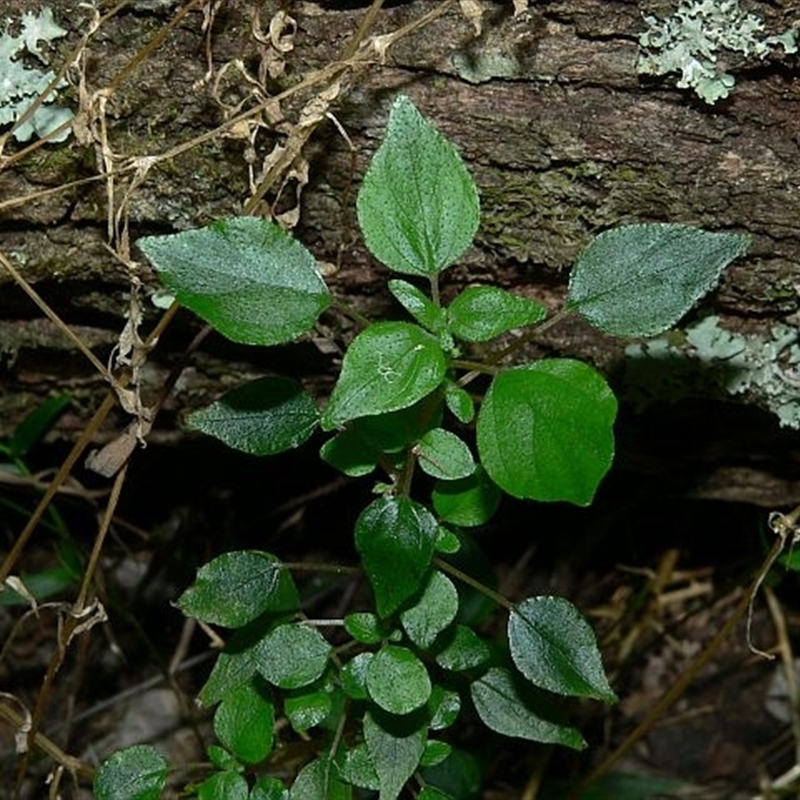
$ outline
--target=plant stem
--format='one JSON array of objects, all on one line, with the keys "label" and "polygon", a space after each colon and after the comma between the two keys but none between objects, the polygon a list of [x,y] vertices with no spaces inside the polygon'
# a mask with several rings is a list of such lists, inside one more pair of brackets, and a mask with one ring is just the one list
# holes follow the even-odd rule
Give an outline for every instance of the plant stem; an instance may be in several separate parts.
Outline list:
[{"label": "plant stem", "polygon": [[450,574],[483,594],[497,604],[506,609],[510,612],[513,611],[513,604],[506,598],[450,564],[439,557],[435,557],[432,562],[441,570]]}]

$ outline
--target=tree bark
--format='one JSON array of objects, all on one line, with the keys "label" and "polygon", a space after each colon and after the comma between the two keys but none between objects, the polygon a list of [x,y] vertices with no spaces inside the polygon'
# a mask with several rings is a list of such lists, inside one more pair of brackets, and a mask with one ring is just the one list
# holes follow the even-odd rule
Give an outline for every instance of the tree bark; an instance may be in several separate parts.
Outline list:
[{"label": "tree bark", "polygon": [[[479,187],[483,219],[474,246],[442,280],[445,301],[470,281],[497,284],[558,307],[564,298],[569,267],[594,234],[622,223],[656,221],[685,222],[713,230],[752,233],[751,253],[727,269],[718,290],[702,303],[734,329],[761,330],[796,313],[800,231],[797,210],[799,87],[793,76],[794,60],[734,63],[737,83],[730,97],[712,107],[674,86],[675,76],[645,80],[636,73],[637,37],[644,28],[642,13],[660,4],[602,0],[534,1],[528,11],[514,18],[510,4],[488,4],[480,36],[452,2],[443,15],[394,42],[381,62],[345,72],[331,109],[337,120],[320,122],[303,152],[310,168],[296,234],[323,263],[331,289],[365,314],[377,316],[392,309],[385,287],[386,270],[371,259],[356,231],[354,204],[358,183],[382,134],[392,98],[402,91],[461,151]],[[183,230],[241,212],[261,168],[312,95],[306,91],[282,104],[283,122],[251,132],[243,123],[179,151],[178,145],[215,130],[234,106],[253,107],[260,97],[248,79],[276,64],[277,50],[251,33],[258,5],[248,0],[227,0],[210,17],[199,4],[168,28],[184,6],[152,0],[133,0],[91,36],[65,96],[81,103],[76,137],[15,157],[24,147],[9,139],[0,178],[0,248],[49,304],[105,362],[120,333],[129,304],[131,270],[106,247],[110,241],[119,252],[142,235]],[[106,389],[106,383],[0,267],[0,437],[5,437],[44,396],[66,389],[75,397],[74,413],[63,418],[57,432],[73,436]],[[271,370],[288,370],[324,393],[334,380],[335,360],[309,343],[261,353],[215,340],[196,355],[169,402],[172,412],[198,407],[242,379]],[[336,10],[340,4],[290,3],[298,28],[283,30],[285,75],[263,79],[273,93],[339,61],[368,9]],[[610,373],[622,362],[625,342],[603,336],[578,320],[568,320],[531,345],[529,352],[581,357]],[[158,388],[198,324],[184,313],[152,354],[145,371],[146,383]],[[434,0],[415,0],[380,11],[370,35],[395,32],[439,8]],[[67,2],[52,2],[58,22],[72,31],[52,63],[64,63],[90,25],[74,18]],[[782,31],[792,22],[782,4],[753,3],[770,32]],[[781,467],[765,503],[794,500],[790,465]],[[281,197],[268,196],[275,213],[292,210],[292,181]],[[140,257],[132,272],[149,288],[158,284]],[[180,427],[159,424],[153,438],[180,439]],[[70,184],[100,175],[102,160],[116,171],[112,196],[110,178]],[[348,337],[340,319],[325,317],[334,337]],[[258,17],[265,32],[278,3]],[[151,166],[145,159],[174,149],[176,153]],[[159,313],[147,305],[145,329]],[[736,498],[752,499],[743,488]]]}]

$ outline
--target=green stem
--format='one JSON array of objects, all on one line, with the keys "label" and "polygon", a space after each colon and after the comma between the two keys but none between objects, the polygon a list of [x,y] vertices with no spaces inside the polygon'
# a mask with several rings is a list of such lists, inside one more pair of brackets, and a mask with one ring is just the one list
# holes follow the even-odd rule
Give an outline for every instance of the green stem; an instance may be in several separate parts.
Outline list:
[{"label": "green stem", "polygon": [[429,278],[431,293],[431,299],[435,306],[440,307],[439,275],[437,274],[430,276]]},{"label": "green stem", "polygon": [[368,327],[372,323],[370,319],[355,309],[349,306],[338,298],[335,298],[332,303],[331,307],[351,319],[364,328]]},{"label": "green stem", "polygon": [[444,572],[446,572],[480,592],[497,604],[511,612],[514,606],[507,598],[491,589],[447,562],[438,557],[434,557],[433,563]]}]

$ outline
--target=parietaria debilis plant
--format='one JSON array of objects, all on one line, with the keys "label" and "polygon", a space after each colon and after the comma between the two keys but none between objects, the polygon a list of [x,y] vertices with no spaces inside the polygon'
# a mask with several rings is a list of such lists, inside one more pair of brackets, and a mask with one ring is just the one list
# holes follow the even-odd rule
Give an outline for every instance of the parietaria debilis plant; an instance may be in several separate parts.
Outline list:
[{"label": "parietaria debilis plant", "polygon": [[[271,375],[244,384],[189,417],[189,425],[249,454],[270,455],[299,446],[321,431],[330,435],[321,448],[321,458],[351,477],[383,472],[375,499],[360,512],[353,536],[372,594],[373,608],[349,612],[342,621],[306,623],[292,576],[275,555],[254,550],[223,553],[204,566],[177,602],[183,613],[227,630],[226,643],[198,697],[203,706],[214,709],[215,744],[207,750],[214,771],[193,788],[200,798],[352,798],[357,787],[378,792],[381,800],[395,800],[410,783],[421,800],[459,800],[437,784],[430,767],[466,756],[448,743],[448,731],[473,711],[488,729],[503,735],[579,749],[587,744],[568,718],[565,697],[615,701],[592,630],[578,610],[564,598],[540,595],[512,602],[454,568],[448,558],[470,542],[468,529],[489,521],[503,492],[523,499],[589,504],[613,459],[616,398],[601,374],[581,360],[554,358],[507,366],[498,360],[476,363],[462,355],[470,346],[549,319],[545,306],[494,286],[469,286],[445,307],[439,293],[439,278],[470,247],[480,219],[476,186],[455,148],[428,123],[406,96],[393,102],[384,140],[372,160],[358,195],[358,219],[369,251],[396,274],[388,288],[412,320],[368,323],[351,341],[329,400],[320,403],[295,380]],[[137,245],[178,300],[235,342],[266,345],[291,342],[311,329],[333,300],[310,252],[269,220],[247,217],[220,220],[203,229],[140,239]],[[564,313],[577,313],[601,330],[621,336],[652,336],[671,326],[714,286],[725,266],[748,249],[747,236],[706,232],[684,225],[631,225],[602,233],[583,251],[572,273]],[[165,785],[167,763],[153,748],[141,745],[118,752],[101,765],[94,786],[97,800],[157,797]],[[263,767],[274,748],[273,728],[280,715],[313,752],[288,785]],[[505,641],[491,641],[475,630],[477,620],[463,602],[477,589],[507,616]],[[428,501],[411,497],[412,476],[418,468],[435,479]],[[480,399],[467,388],[483,372],[489,384]]]}]

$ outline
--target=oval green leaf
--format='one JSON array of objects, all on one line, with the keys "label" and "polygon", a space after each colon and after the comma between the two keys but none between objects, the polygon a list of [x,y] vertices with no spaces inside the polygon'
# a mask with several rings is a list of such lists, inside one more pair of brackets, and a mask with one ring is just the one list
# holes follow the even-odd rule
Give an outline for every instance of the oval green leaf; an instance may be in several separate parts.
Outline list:
[{"label": "oval green leaf", "polygon": [[441,347],[435,338],[417,325],[400,322],[385,322],[371,325],[355,338],[345,353],[341,372],[323,416],[323,428],[330,430],[350,420],[370,415],[377,415],[409,407],[433,391],[443,380],[446,368],[445,357]]},{"label": "oval green leaf", "polygon": [[447,310],[450,329],[453,335],[466,341],[477,342],[487,341],[511,330],[540,322],[547,316],[547,309],[540,304],[527,298],[516,295],[498,287],[490,286],[471,286],[463,290],[452,302]]},{"label": "oval green leaf", "polygon": [[441,307],[435,305],[427,295],[411,283],[400,279],[388,280],[387,285],[391,293],[417,322],[432,333],[438,334],[445,330],[446,326],[445,314]]},{"label": "oval green leaf", "polygon": [[434,428],[423,435],[416,447],[418,462],[422,470],[433,477],[443,480],[457,480],[465,478],[473,473],[476,467],[473,457],[466,443],[453,433],[441,428]]},{"label": "oval green leaf", "polygon": [[545,693],[525,684],[521,676],[515,675],[505,668],[495,667],[487,671],[482,677],[471,684],[470,689],[474,705],[484,724],[492,730],[505,735],[550,744],[557,744],[581,750],[587,745],[579,731],[563,722],[560,710]]},{"label": "oval green leaf", "polygon": [[432,685],[427,671],[424,665],[411,650],[400,646],[388,645],[376,654],[366,667],[366,683],[370,698],[380,707],[391,714],[402,715],[407,714],[426,704],[431,694]]},{"label": "oval green leaf", "polygon": [[299,446],[311,436],[318,423],[319,414],[312,398],[297,381],[282,377],[265,377],[250,382],[229,392],[208,406],[189,415],[188,420],[189,427],[215,437],[234,449],[256,456],[272,455]]},{"label": "oval green leaf", "polygon": [[653,223],[624,226],[600,233],[581,254],[570,276],[567,307],[575,310],[595,327],[617,336],[651,336],[663,332],[687,313],[696,301],[716,286],[723,269],[733,260],[745,254],[750,244],[750,237],[741,234],[713,233],[682,224]]},{"label": "oval green leaf", "polygon": [[232,628],[241,627],[266,612],[287,613],[296,610],[299,604],[298,596],[291,576],[272,555],[258,551],[233,551],[222,555],[201,567],[194,584],[183,593],[176,603],[185,614],[209,623]]},{"label": "oval green leaf", "polygon": [[136,745],[116,752],[103,762],[95,775],[93,785],[94,797],[98,800],[158,800],[165,786],[168,764],[155,748],[149,745]]},{"label": "oval green leaf", "polygon": [[425,747],[426,731],[424,727],[407,730],[394,730],[376,721],[376,715],[368,711],[364,717],[363,727],[365,739],[371,760],[380,784],[380,800],[396,800],[407,782],[417,769]]},{"label": "oval green leaf", "polygon": [[403,273],[431,277],[454,263],[471,244],[479,223],[479,201],[475,184],[456,150],[418,111],[407,97],[400,95],[393,103],[384,140],[373,158],[357,198],[358,218],[367,246],[376,257],[391,269]]},{"label": "oval green leaf", "polygon": [[522,674],[536,686],[562,695],[591,697],[611,703],[616,697],[607,680],[593,631],[578,610],[563,597],[533,597],[525,600],[515,606],[510,615],[508,625],[508,638],[513,661]]},{"label": "oval green leaf", "polygon": [[214,731],[222,744],[226,747],[243,763],[254,764],[264,760],[272,750],[275,719],[274,706],[266,693],[251,681],[241,685],[226,695],[216,710],[213,723]]},{"label": "oval green leaf", "polygon": [[311,329],[321,313],[330,303],[330,295],[311,253],[274,223],[256,217],[239,217],[217,221],[204,228],[163,236],[143,237],[136,243],[177,299],[229,339],[245,344],[271,345],[289,342]]},{"label": "oval green leaf", "polygon": [[425,507],[405,497],[381,497],[372,502],[360,515],[355,525],[355,542],[374,592],[378,614],[384,618],[392,614],[421,588],[431,562],[438,534],[438,526],[435,519]]},{"label": "oval green leaf", "polygon": [[262,639],[258,646],[259,659],[258,672],[270,683],[283,689],[293,689],[308,685],[321,676],[326,669],[332,647],[317,630],[301,623],[291,623],[277,626]]},{"label": "oval green leaf", "polygon": [[284,697],[284,711],[293,729],[299,733],[304,733],[310,729],[323,723],[330,713],[333,706],[333,702],[331,692],[323,690],[316,690]]},{"label": "oval green leaf", "polygon": [[508,493],[517,497],[545,501],[566,501],[581,505],[590,504],[600,481],[611,465],[614,450],[613,425],[617,407],[616,399],[602,376],[588,365],[569,359],[549,359],[505,371],[496,376],[484,398],[477,420],[477,444],[482,464],[494,482]]}]

